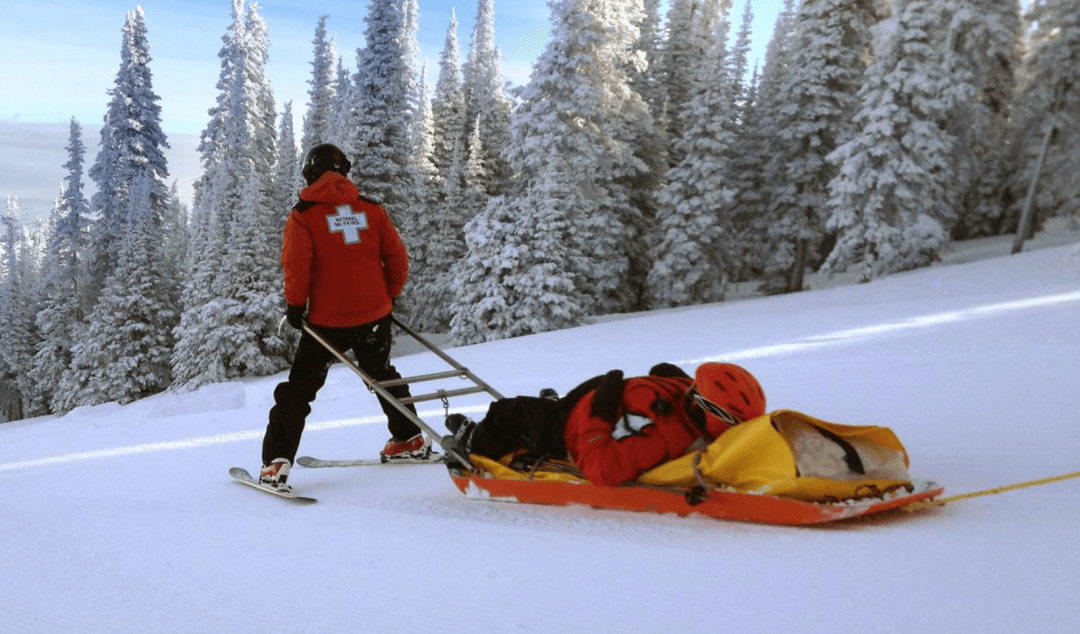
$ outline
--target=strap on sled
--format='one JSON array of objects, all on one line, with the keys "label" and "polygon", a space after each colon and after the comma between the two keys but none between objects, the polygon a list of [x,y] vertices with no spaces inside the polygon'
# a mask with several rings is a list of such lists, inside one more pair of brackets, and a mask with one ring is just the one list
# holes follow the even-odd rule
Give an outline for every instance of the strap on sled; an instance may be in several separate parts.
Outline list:
[{"label": "strap on sled", "polygon": [[[450,458],[467,467],[471,471],[475,470],[468,458],[442,445],[442,437],[407,406],[414,403],[433,400],[441,400],[446,407],[449,397],[482,392],[486,392],[496,399],[503,398],[501,394],[451,357],[393,316],[392,321],[406,333],[451,366],[454,370],[385,381],[377,381],[368,375],[331,344],[305,321],[302,328],[337,359],[357,374],[368,388],[386,400],[443,448]],[[391,394],[386,388],[396,386],[455,377],[467,379],[473,382],[474,386],[452,390],[440,390],[427,394],[400,399]]]}]

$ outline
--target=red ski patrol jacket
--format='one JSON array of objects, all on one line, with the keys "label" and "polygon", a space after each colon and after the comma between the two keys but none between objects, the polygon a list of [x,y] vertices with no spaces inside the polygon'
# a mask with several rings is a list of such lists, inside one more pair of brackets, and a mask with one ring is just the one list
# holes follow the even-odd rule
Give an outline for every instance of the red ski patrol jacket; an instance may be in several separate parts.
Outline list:
[{"label": "red ski patrol jacket", "polygon": [[645,376],[626,379],[622,386],[621,396],[605,407],[593,402],[605,389],[604,385],[584,396],[576,405],[567,419],[564,436],[568,453],[577,466],[592,483],[602,486],[614,486],[634,479],[643,472],[682,455],[704,434],[691,420],[685,409],[685,395],[692,382],[691,378]]},{"label": "red ski patrol jacket", "polygon": [[281,259],[284,272],[284,292],[288,305],[308,305],[308,320],[311,324],[326,327],[350,327],[377,321],[392,312],[392,300],[401,293],[408,277],[408,256],[398,233],[383,207],[362,197],[353,183],[336,172],[327,171],[315,182],[301,191],[300,201],[290,214],[285,225]]}]

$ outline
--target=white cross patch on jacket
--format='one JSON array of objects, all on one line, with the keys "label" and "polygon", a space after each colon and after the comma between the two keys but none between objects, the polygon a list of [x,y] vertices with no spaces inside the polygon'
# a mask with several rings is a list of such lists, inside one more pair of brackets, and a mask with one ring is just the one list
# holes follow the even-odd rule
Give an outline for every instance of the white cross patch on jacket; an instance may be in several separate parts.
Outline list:
[{"label": "white cross patch on jacket", "polygon": [[345,244],[357,244],[361,242],[360,232],[369,228],[368,220],[365,212],[357,212],[349,205],[340,205],[335,208],[337,213],[326,217],[329,232],[342,234]]},{"label": "white cross patch on jacket", "polygon": [[636,435],[642,435],[646,427],[655,424],[649,417],[628,412],[617,422],[612,431],[612,436],[615,440],[619,440]]}]

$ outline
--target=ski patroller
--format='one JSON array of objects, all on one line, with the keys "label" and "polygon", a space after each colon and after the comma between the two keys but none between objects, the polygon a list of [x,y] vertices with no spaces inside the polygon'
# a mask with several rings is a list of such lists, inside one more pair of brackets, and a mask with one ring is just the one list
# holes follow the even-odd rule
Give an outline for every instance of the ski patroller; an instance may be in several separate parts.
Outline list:
[{"label": "ski patroller", "polygon": [[[406,405],[425,401],[440,400],[447,404],[450,397],[486,392],[496,399],[503,398],[500,393],[423,337],[393,316],[392,321],[411,337],[435,354],[453,369],[448,371],[385,381],[376,381],[332,345],[305,321],[301,327],[336,358],[359,376],[367,387],[384,398],[441,446],[441,436]],[[437,390],[431,393],[399,399],[385,389],[397,385],[439,380],[449,378],[467,379],[474,384],[470,387],[448,390]],[[421,460],[395,459],[385,462],[380,459],[336,460],[327,460],[304,456],[297,459],[297,464],[311,468],[352,467],[397,464],[441,463],[444,456],[440,455],[438,460],[427,459]],[[237,481],[284,498],[302,501],[315,501],[315,499],[291,494],[289,489],[278,490],[261,484],[244,469],[234,466],[229,473]],[[461,465],[471,465],[468,458],[449,449],[448,454]]]}]

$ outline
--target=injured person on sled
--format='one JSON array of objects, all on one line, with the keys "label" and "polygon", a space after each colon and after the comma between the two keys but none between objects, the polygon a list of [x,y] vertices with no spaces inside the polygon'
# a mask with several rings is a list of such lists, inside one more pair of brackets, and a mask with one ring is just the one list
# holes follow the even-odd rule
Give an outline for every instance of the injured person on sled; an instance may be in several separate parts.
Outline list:
[{"label": "injured person on sled", "polygon": [[737,424],[765,415],[766,397],[758,381],[750,372],[736,364],[709,362],[698,367],[693,378],[675,364],[663,363],[654,366],[647,375],[627,378],[620,369],[584,381],[560,399],[549,389],[539,397],[521,396],[494,401],[479,424],[458,413],[447,416],[446,427],[452,434],[443,438],[443,447],[464,455],[475,454],[497,460],[514,453],[513,463],[526,466],[545,460],[569,460],[593,485],[612,486],[636,479],[642,473],[704,447]]},{"label": "injured person on sled", "polygon": [[[746,369],[731,363],[706,362],[696,369],[693,378],[673,363],[659,363],[645,376],[626,378],[619,369],[587,380],[561,398],[546,389],[539,397],[521,396],[494,401],[479,424],[458,413],[448,415],[442,446],[468,457],[486,478],[575,481],[606,487],[634,484],[670,488],[738,491],[824,502],[872,497],[912,486],[907,451],[890,428],[876,425],[850,425],[831,423],[793,410],[766,411],[766,398],[757,379]],[[447,462],[452,471],[461,465]]]}]

